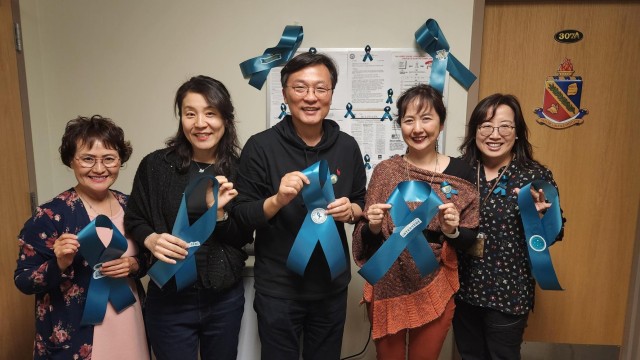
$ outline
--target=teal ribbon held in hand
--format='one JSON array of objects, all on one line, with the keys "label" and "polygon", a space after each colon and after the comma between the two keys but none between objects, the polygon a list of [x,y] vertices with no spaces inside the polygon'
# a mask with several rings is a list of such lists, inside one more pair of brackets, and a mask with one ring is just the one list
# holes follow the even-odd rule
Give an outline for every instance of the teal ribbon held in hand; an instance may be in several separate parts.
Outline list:
[{"label": "teal ribbon held in hand", "polygon": [[[149,269],[148,273],[152,280],[160,287],[163,287],[174,275],[178,292],[196,281],[197,277],[196,265],[194,255],[201,245],[205,243],[214,231],[217,221],[217,211],[219,184],[215,177],[211,175],[202,175],[191,180],[185,189],[173,228],[172,234],[188,243],[189,247],[187,256],[181,260],[176,260],[176,264],[170,264],[162,261],[158,261]],[[211,180],[213,183],[214,204],[194,223],[190,226],[189,221],[187,205],[187,199],[191,194],[199,182],[205,180]]]},{"label": "teal ribbon held in hand", "polygon": [[415,34],[415,38],[420,47],[431,56],[433,60],[429,84],[442,94],[444,89],[446,72],[448,71],[454,79],[456,79],[467,91],[476,79],[476,76],[463,65],[453,54],[449,52],[450,47],[446,39],[437,22],[433,19],[428,19],[427,22],[418,29]]},{"label": "teal ribbon held in hand", "polygon": [[[403,251],[407,249],[412,256],[422,276],[426,276],[438,268],[438,262],[428,242],[422,232],[427,227],[431,220],[439,211],[438,206],[443,203],[427,183],[420,181],[405,181],[399,183],[387,200],[387,204],[392,204],[389,214],[395,225],[395,229],[391,235],[374,254],[362,267],[359,272],[370,284],[375,285],[388,271]],[[423,202],[420,206],[412,212],[405,202]]]},{"label": "teal ribbon held in hand", "polygon": [[326,209],[329,203],[335,201],[327,160],[321,160],[301,172],[310,180],[310,184],[303,187],[301,193],[308,212],[291,249],[287,261],[287,267],[302,277],[318,241],[323,251],[330,270],[332,280],[341,274],[347,269],[347,265],[342,242],[332,215],[326,215]]},{"label": "teal ribbon held in hand", "polygon": [[[104,276],[100,270],[102,263],[120,258],[127,250],[128,244],[126,239],[106,215],[99,215],[78,233],[79,252],[94,270],[90,282],[81,322],[84,325],[94,325],[102,323],[105,315],[108,302],[112,304],[115,310],[119,313],[136,302],[127,278],[113,278]],[[105,248],[96,231],[97,226],[114,230],[109,245]]]},{"label": "teal ribbon held in hand", "polygon": [[[544,181],[540,180],[536,180],[521,188],[518,197],[518,203],[526,237],[532,274],[542,289],[547,290],[563,290],[557,278],[551,259],[549,248],[555,241],[562,228],[562,219],[558,193],[555,187]],[[551,207],[547,209],[543,217],[541,219],[530,192],[532,187],[535,189],[543,189],[546,198],[551,202]]]},{"label": "teal ribbon held in hand", "polygon": [[257,89],[261,89],[268,76],[270,69],[284,64],[292,58],[303,39],[303,30],[302,26],[286,26],[279,42],[275,47],[267,48],[262,55],[245,61],[240,64],[241,71],[245,78],[250,76],[249,84]]}]

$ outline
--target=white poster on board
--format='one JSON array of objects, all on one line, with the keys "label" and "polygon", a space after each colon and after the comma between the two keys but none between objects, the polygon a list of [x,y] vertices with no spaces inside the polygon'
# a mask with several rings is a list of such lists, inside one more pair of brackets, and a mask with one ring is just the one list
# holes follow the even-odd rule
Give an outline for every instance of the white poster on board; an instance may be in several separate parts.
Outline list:
[{"label": "white poster on board", "polygon": [[[371,49],[372,60],[363,61],[366,53],[363,49],[319,49],[318,51],[330,56],[335,62],[338,68],[338,80],[333,95],[331,108],[327,118],[336,121],[340,126],[341,130],[353,136],[359,144],[367,171],[367,182],[370,177],[373,169],[379,162],[397,154],[405,154],[406,148],[399,128],[395,121],[397,110],[395,104],[398,97],[407,89],[418,84],[429,83],[432,59],[427,53],[413,49]],[[267,82],[267,126],[271,127],[281,120],[283,100],[280,72],[281,67],[271,69]],[[448,89],[448,76],[447,74],[444,91],[444,100],[446,104]],[[389,113],[393,120],[385,119],[385,109],[388,105],[392,109]],[[444,135],[439,136],[439,148],[442,152]],[[353,105],[351,111],[355,118],[348,115],[347,104]],[[389,89],[393,91],[389,98]],[[309,51],[305,49],[297,53]],[[289,113],[287,108],[284,112]]]}]

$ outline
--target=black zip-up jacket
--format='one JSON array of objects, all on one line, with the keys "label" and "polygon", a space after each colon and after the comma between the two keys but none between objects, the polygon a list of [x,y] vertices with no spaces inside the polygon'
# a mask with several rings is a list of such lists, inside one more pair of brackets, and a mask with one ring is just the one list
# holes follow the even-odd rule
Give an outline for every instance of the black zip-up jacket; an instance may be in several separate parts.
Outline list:
[{"label": "black zip-up jacket", "polygon": [[[286,116],[283,120],[271,128],[252,136],[245,145],[242,152],[236,187],[239,192],[233,210],[237,220],[249,228],[256,230],[255,241],[255,291],[274,297],[296,300],[318,300],[337,294],[347,287],[351,277],[350,267],[331,282],[329,268],[321,248],[318,244],[302,277],[287,268],[286,263],[290,250],[307,213],[307,209],[300,194],[284,207],[270,220],[265,219],[263,204],[266,199],[278,192],[281,179],[288,172],[301,171],[320,160],[327,160],[331,174],[337,176],[337,180],[333,186],[336,199],[344,197],[364,208],[366,176],[363,160],[358,144],[353,137],[340,131],[338,123],[327,119],[323,121],[323,137],[316,146],[308,146],[296,133],[290,116]],[[343,222],[336,222],[348,265],[350,260],[346,235]]]}]

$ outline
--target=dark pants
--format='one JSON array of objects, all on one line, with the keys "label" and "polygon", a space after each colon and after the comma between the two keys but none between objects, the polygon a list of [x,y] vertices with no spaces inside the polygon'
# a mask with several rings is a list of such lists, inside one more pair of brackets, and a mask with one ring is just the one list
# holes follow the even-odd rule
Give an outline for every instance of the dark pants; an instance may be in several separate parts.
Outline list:
[{"label": "dark pants", "polygon": [[465,302],[456,299],[456,308],[453,323],[454,335],[457,348],[463,360],[510,360],[521,359],[520,351],[524,332],[527,325],[528,313],[523,315],[511,315],[495,310],[471,305]]},{"label": "dark pants", "polygon": [[321,300],[305,301],[300,301],[276,298],[256,292],[255,296],[254,305],[258,318],[258,326],[261,345],[261,359],[290,360],[298,360],[300,355],[300,337],[303,336],[302,351],[303,359],[308,360],[340,360],[343,332],[346,315],[347,289],[338,294]]},{"label": "dark pants", "polygon": [[198,360],[198,348],[202,360],[219,359],[235,360],[237,356],[237,351],[241,321],[244,309],[244,288],[241,281],[229,289],[220,293],[205,289],[189,288],[177,293],[159,289],[154,283],[150,281],[146,302],[145,322],[150,343],[157,360]]}]

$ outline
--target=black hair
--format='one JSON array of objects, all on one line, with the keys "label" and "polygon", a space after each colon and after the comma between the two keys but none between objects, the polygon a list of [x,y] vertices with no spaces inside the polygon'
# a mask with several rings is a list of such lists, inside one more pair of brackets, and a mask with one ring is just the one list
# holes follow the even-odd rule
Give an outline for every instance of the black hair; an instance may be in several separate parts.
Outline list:
[{"label": "black hair", "polygon": [[417,101],[417,105],[420,111],[430,106],[433,108],[440,118],[440,125],[444,125],[446,118],[446,108],[443,102],[442,94],[431,86],[426,84],[420,84],[407,89],[398,99],[396,105],[398,109],[398,113],[395,121],[400,125],[403,118],[409,105]]},{"label": "black hair", "polygon": [[289,60],[285,66],[281,70],[281,84],[283,88],[286,87],[287,80],[290,75],[305,68],[317,65],[324,65],[329,71],[332,83],[331,88],[335,89],[338,79],[338,71],[335,62],[327,55],[320,53],[305,52],[298,55]]}]

